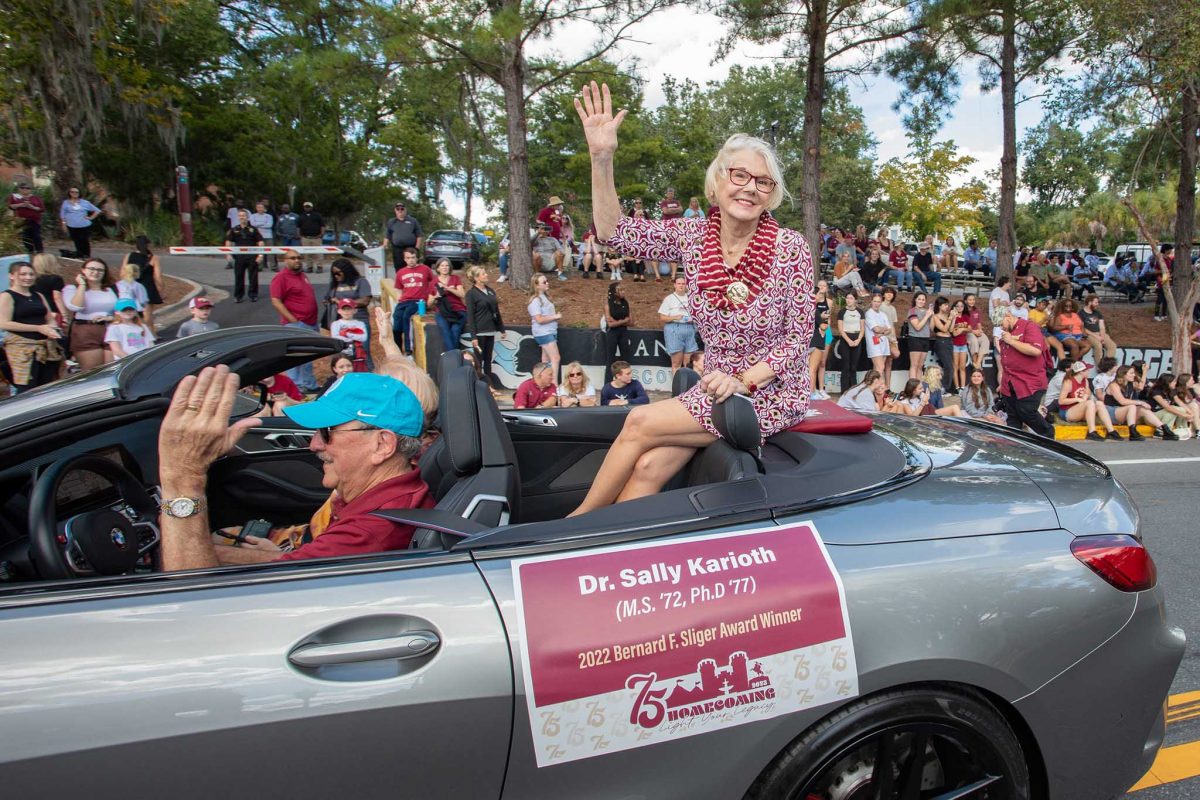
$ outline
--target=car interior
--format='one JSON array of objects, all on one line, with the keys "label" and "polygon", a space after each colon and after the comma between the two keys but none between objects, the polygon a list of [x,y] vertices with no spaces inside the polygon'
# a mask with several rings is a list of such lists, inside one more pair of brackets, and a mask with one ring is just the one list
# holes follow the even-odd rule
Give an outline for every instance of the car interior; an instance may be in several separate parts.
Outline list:
[{"label": "car interior", "polygon": [[[662,535],[771,518],[774,514],[893,488],[912,470],[902,451],[863,416],[849,421],[809,419],[800,428],[763,439],[750,402],[739,395],[716,407],[714,422],[723,437],[698,453],[658,494],[566,519],[584,498],[624,420],[629,408],[502,410],[460,351],[449,351],[433,367],[441,393],[436,425],[440,433],[419,460],[419,469],[437,502],[435,509],[384,509],[377,514],[416,528],[412,550],[432,552],[504,547],[572,538]],[[146,398],[102,403],[4,437],[0,452],[9,466],[0,469],[0,594],[7,584],[152,574],[158,542],[157,431],[170,392],[162,391]],[[307,446],[312,433],[281,417],[267,419],[210,469],[207,505],[213,530],[263,517],[275,525],[303,524],[327,498],[320,462]],[[218,357],[250,384],[298,363],[323,357],[336,342],[308,333],[290,337],[273,352],[257,347],[242,354],[224,352]],[[174,369],[179,375],[157,375],[168,387],[206,364],[204,358],[158,359],[153,369]],[[679,370],[673,391],[680,394],[699,378],[692,370]],[[234,417],[258,411],[262,399],[241,396]],[[132,387],[141,376],[135,373],[125,382]],[[221,569],[253,571],[260,565]]]}]

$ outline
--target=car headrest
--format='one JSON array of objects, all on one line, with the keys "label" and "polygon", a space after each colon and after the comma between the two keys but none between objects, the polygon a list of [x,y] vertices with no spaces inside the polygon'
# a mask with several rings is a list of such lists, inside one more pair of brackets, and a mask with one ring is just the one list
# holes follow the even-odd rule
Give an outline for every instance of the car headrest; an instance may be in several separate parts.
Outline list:
[{"label": "car headrest", "polygon": [[700,379],[700,374],[691,368],[683,367],[676,371],[672,381],[672,396],[679,396],[695,385]]},{"label": "car headrest", "polygon": [[459,349],[453,349],[443,352],[436,362],[435,368],[436,372],[432,376],[435,382],[440,381],[442,375],[455,368],[464,365],[464,360],[463,351]]},{"label": "car headrest", "polygon": [[439,417],[442,438],[446,441],[446,447],[452,469],[459,476],[471,474],[478,471],[482,462],[479,413],[476,397],[477,378],[473,368],[464,364],[446,369],[442,374],[440,382]]},{"label": "car headrest", "polygon": [[712,409],[712,421],[714,426],[726,442],[735,449],[754,453],[758,451],[762,443],[762,432],[752,402],[746,396],[734,394],[722,403],[714,403]]}]

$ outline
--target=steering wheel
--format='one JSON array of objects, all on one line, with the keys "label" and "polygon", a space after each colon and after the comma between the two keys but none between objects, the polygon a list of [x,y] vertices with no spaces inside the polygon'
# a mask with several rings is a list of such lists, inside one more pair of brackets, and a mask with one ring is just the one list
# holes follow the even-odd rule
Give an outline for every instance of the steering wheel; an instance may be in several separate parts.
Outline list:
[{"label": "steering wheel", "polygon": [[[97,575],[117,575],[131,572],[143,555],[158,546],[160,539],[157,524],[158,507],[144,487],[127,469],[111,460],[95,455],[83,454],[58,461],[42,474],[34,486],[30,502],[29,527],[31,556],[40,576],[49,580]],[[60,484],[69,473],[83,469],[101,476],[117,487],[121,500],[122,511],[110,507],[82,513],[61,521],[57,518],[55,501]]]}]

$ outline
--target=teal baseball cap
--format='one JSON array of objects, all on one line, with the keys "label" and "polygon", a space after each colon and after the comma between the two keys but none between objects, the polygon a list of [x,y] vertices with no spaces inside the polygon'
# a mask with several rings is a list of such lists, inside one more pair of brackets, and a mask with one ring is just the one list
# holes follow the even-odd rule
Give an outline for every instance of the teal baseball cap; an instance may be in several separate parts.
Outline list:
[{"label": "teal baseball cap", "polygon": [[138,302],[132,298],[122,298],[117,300],[114,306],[114,310],[118,312],[124,310],[128,310],[141,311]]},{"label": "teal baseball cap", "polygon": [[392,377],[370,373],[348,373],[340,378],[317,400],[284,408],[284,413],[297,424],[310,429],[333,427],[355,420],[408,437],[419,437],[423,433],[425,417],[418,398],[404,383]]}]

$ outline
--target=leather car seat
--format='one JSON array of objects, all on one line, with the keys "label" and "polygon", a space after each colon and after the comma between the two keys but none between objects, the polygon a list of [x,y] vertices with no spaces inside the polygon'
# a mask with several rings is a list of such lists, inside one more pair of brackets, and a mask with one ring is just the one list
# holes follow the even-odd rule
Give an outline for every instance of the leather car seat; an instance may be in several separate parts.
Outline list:
[{"label": "leather car seat", "polygon": [[686,486],[737,480],[754,476],[763,472],[760,456],[762,441],[761,429],[751,401],[743,395],[733,395],[723,403],[713,405],[712,420],[714,426],[722,437],[697,453],[688,464]]}]

